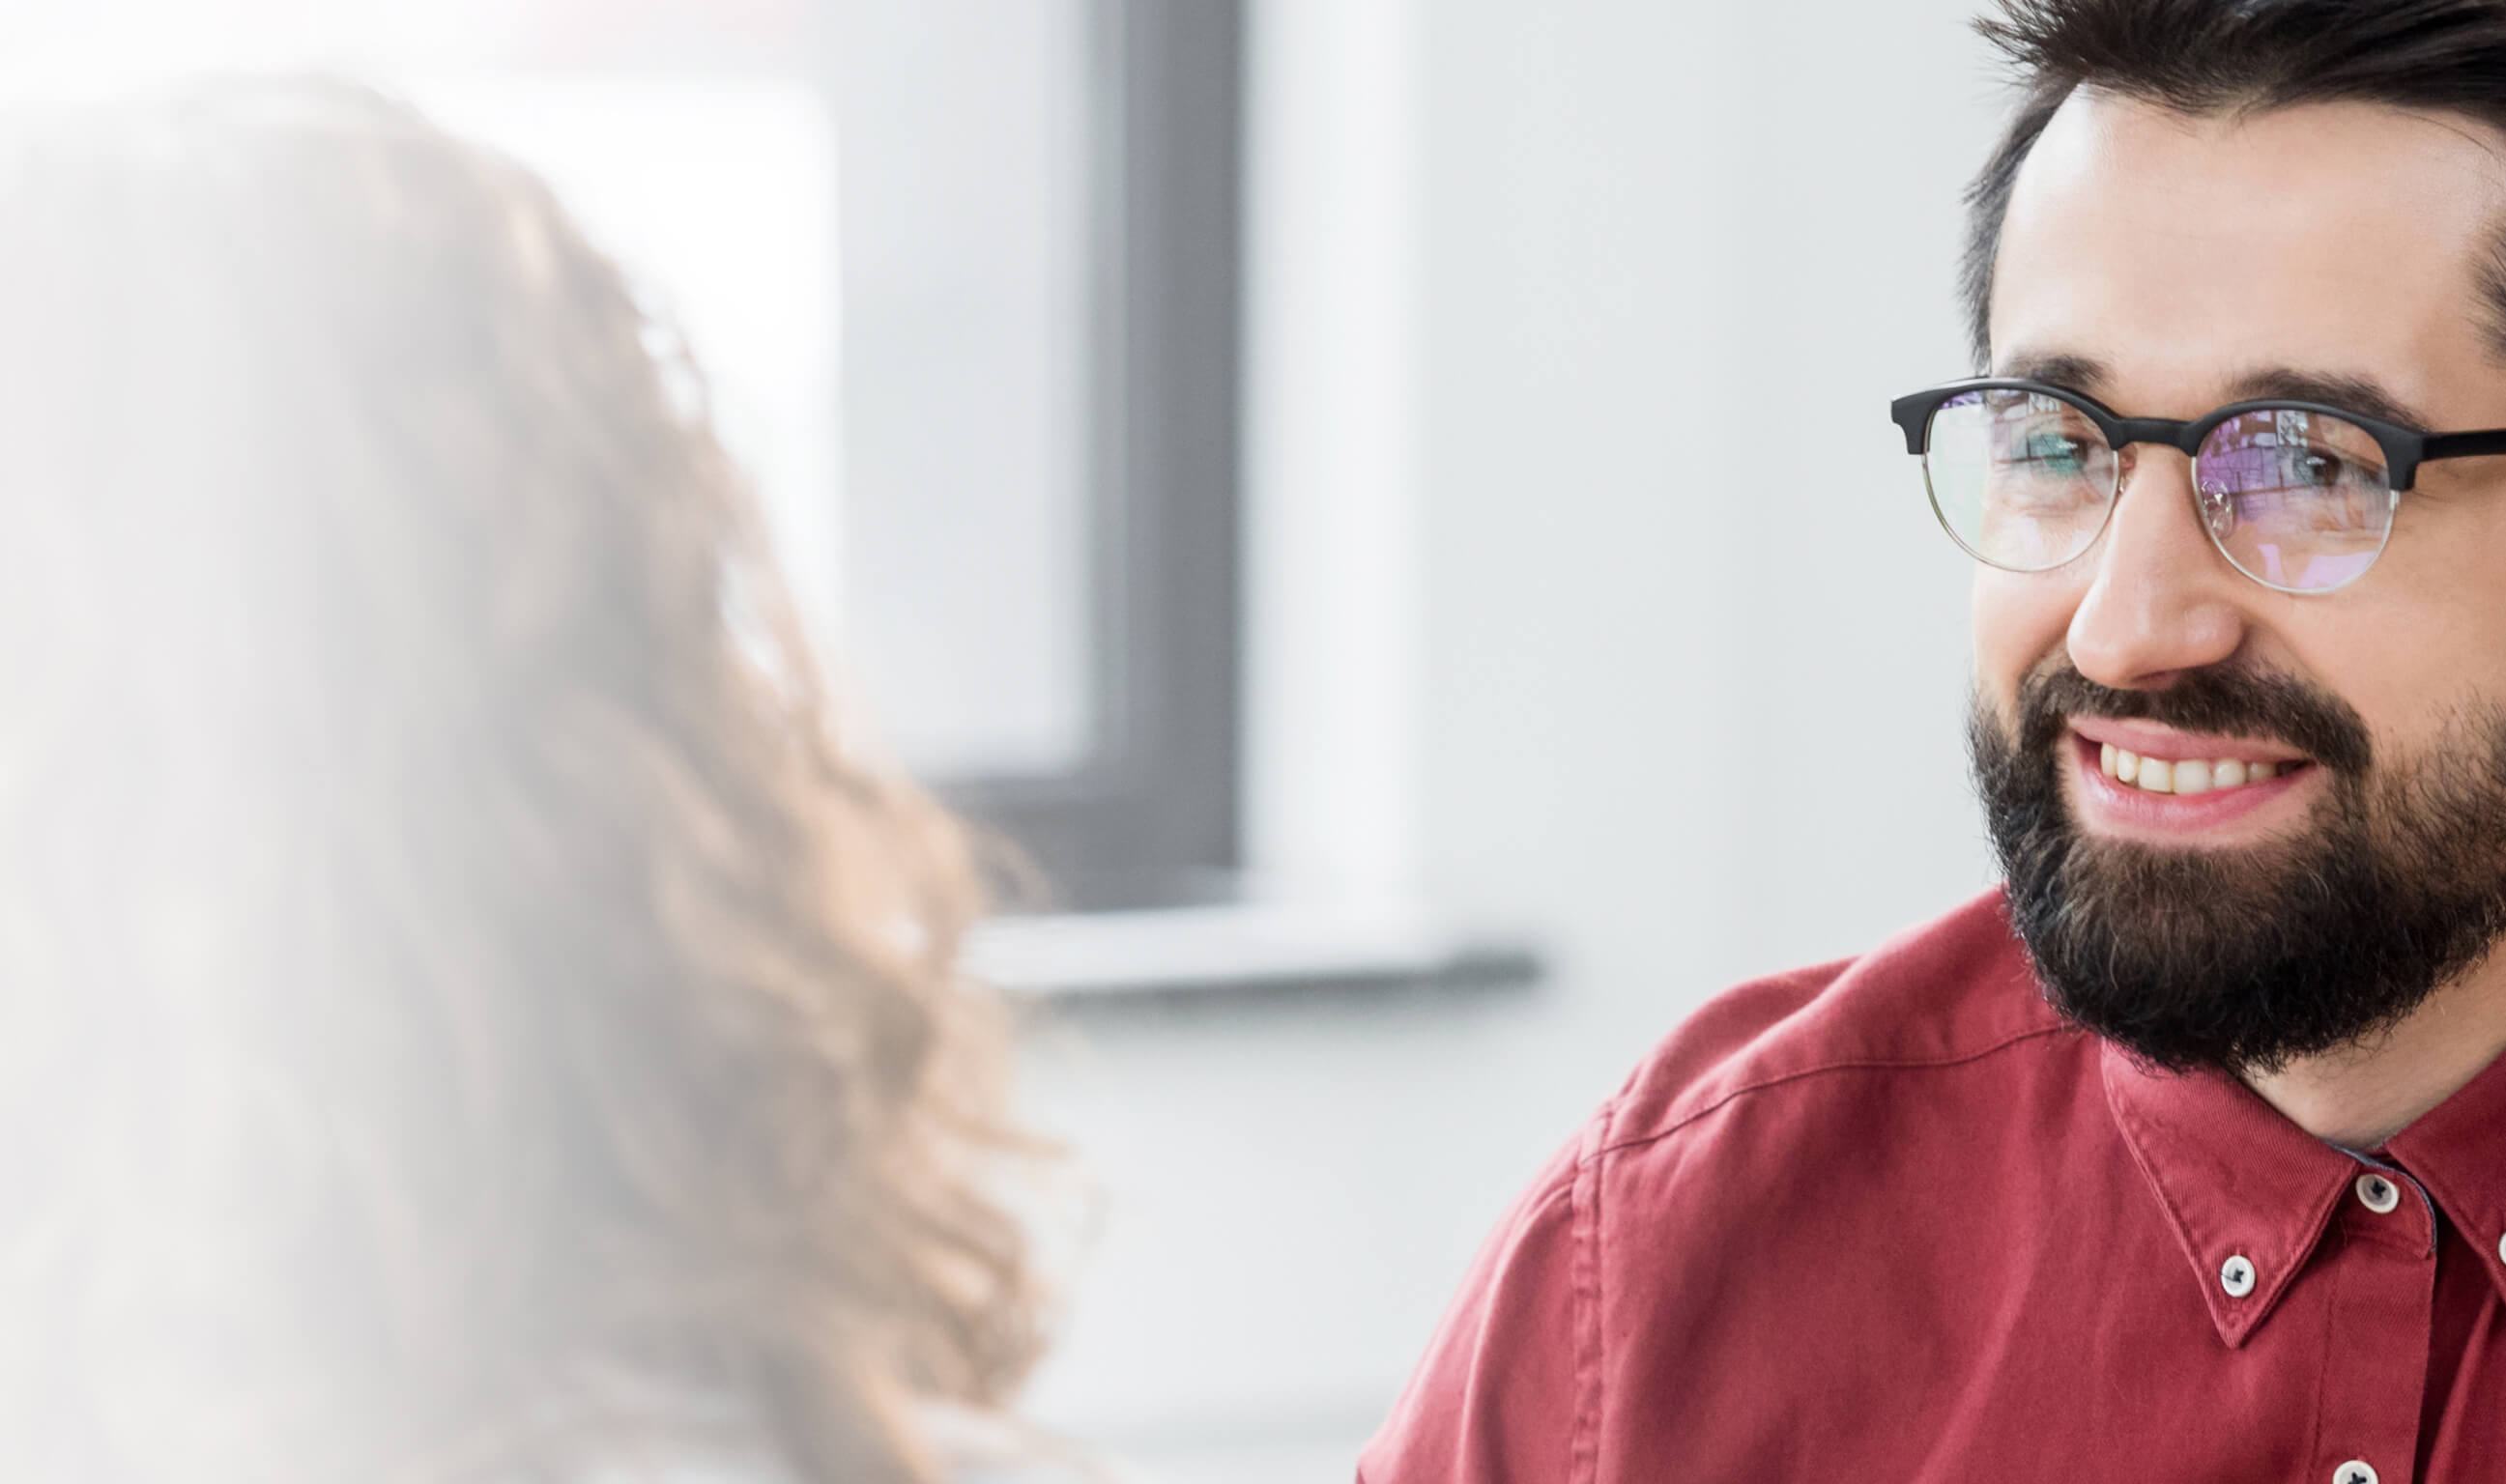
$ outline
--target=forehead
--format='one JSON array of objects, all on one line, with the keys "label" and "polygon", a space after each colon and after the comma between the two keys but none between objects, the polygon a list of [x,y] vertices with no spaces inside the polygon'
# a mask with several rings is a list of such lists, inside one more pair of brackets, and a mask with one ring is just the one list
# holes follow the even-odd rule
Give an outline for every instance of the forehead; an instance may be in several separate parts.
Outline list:
[{"label": "forehead", "polygon": [[2488,317],[2476,298],[2506,209],[2506,138],[2471,120],[2348,102],[2198,117],[2087,88],[2063,103],[2015,181],[1995,264],[1989,329],[1995,367],[2057,355],[2080,356],[2113,369],[2115,386],[2084,389],[2130,397],[2132,415],[2194,415],[2221,399],[2219,389],[2263,367],[2372,379],[2435,416],[2506,398],[2506,373],[2488,355]]}]

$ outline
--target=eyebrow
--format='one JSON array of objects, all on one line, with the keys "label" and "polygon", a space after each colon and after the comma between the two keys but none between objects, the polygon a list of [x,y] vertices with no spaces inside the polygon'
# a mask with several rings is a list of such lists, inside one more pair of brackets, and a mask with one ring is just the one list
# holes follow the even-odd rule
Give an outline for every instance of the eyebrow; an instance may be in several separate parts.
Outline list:
[{"label": "eyebrow", "polygon": [[[2284,366],[2250,371],[2237,378],[2228,388],[2231,402],[2265,400],[2310,402],[2331,406],[2423,432],[2430,426],[2422,415],[2371,377],[2308,371]],[[2034,380],[2095,396],[2111,385],[2111,374],[2104,364],[2090,357],[2068,353],[2022,354],[1994,372],[1998,376]]]}]

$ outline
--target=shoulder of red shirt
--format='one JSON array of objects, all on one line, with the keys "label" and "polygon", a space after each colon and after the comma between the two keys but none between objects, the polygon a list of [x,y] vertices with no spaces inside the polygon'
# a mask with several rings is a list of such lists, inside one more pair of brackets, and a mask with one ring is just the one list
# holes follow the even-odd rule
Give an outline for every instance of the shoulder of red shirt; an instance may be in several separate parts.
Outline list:
[{"label": "shoulder of red shirt", "polygon": [[2011,926],[1999,887],[1939,918],[1902,933],[1862,955],[1764,977],[1717,995],[1671,1033],[1642,1061],[1583,1140],[1583,1159],[1665,1138],[1713,1115],[1736,1101],[1781,1089],[1814,1095],[1816,1081],[1827,1073],[1957,1065],[2066,1028],[2043,997]]},{"label": "shoulder of red shirt", "polygon": [[[1929,1102],[1926,1069],[1952,1069],[2038,1046],[2070,1061],[2066,1078],[2094,1075],[2093,1038],[2069,1028],[2044,1001],[1997,889],[1856,957],[1750,981],[1709,1000],[1655,1047],[1619,1090],[1535,1179],[1479,1252],[1418,1369],[1362,1462],[1359,1479],[1377,1484],[1490,1484],[1501,1479],[1590,1478],[1607,1335],[1599,1308],[1603,1267],[1611,1261],[1601,1207],[1644,1229],[1658,1213],[1681,1212],[1688,1254],[1710,1266],[1717,1244],[1743,1242],[1749,1205],[1681,1197],[1745,1175],[1764,1189],[1766,1157],[1845,1148],[1901,1096]],[[1655,1289],[1681,1287],[1669,1264],[1650,1264]],[[1817,1160],[1806,1157],[1792,1167],[1815,1184]],[[1654,1299],[1622,1293],[1614,1302],[1642,1309]],[[1744,1113],[1746,1134],[1723,1139]]]}]

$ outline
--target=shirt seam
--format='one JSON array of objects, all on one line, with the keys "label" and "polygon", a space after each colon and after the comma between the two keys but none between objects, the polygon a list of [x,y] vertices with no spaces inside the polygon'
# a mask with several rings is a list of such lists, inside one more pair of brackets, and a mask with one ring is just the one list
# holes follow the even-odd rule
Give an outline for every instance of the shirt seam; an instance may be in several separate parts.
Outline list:
[{"label": "shirt seam", "polygon": [[1571,1295],[1574,1339],[1573,1373],[1576,1396],[1568,1458],[1568,1484],[1590,1484],[1597,1478],[1601,1413],[1605,1405],[1601,1326],[1603,1304],[1600,1243],[1603,1156],[1665,1139],[1745,1095],[1832,1072],[1859,1070],[1923,1070],[1969,1065],[2020,1044],[2070,1029],[2062,1025],[2034,1028],[1955,1056],[1910,1060],[1862,1058],[1834,1061],[1747,1083],[1646,1135],[1618,1140],[1613,1131],[1624,1105],[1616,1098],[1602,1111],[1589,1148],[1578,1155],[1573,1176],[1561,1192],[1568,1202],[1573,1242]]},{"label": "shirt seam", "polygon": [[[1569,1436],[1568,1484],[1589,1484],[1597,1477],[1603,1380],[1601,1326],[1602,1303],[1599,1241],[1601,1221],[1599,1161],[1579,1157],[1573,1178],[1566,1187],[1573,1238],[1572,1299],[1574,1314],[1573,1374],[1575,1391],[1575,1422]],[[1615,1101],[1605,1112],[1596,1141],[1605,1143],[1619,1110]]]},{"label": "shirt seam", "polygon": [[1643,1147],[1672,1136],[1747,1095],[1835,1072],[1869,1070],[1935,1070],[1971,1064],[2030,1041],[2072,1032],[2073,1026],[2052,1025],[2018,1033],[1981,1048],[1952,1056],[1913,1060],[1860,1058],[1832,1061],[1753,1081],[1731,1090],[1663,1127],[1623,1140],[1605,1143],[1579,1158],[1579,1164],[1591,1164],[1609,1154]]},{"label": "shirt seam", "polygon": [[[2315,1375],[2314,1412],[2309,1448],[2309,1462],[2317,1465],[2328,1454],[2325,1445],[2325,1422],[2331,1353],[2334,1341],[2333,1304],[2336,1295],[2333,1284],[2325,1284],[2324,1290],[2323,1345]],[[2425,1386],[2423,1360],[2421,1388]]]}]

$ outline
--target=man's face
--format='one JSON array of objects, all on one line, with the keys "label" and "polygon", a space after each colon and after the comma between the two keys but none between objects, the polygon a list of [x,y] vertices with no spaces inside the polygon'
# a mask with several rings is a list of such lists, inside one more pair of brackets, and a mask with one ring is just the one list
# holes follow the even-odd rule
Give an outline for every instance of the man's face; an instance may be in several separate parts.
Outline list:
[{"label": "man's face", "polygon": [[[2267,1066],[2340,1042],[2393,1019],[2474,960],[2506,922],[2506,459],[2428,463],[2403,496],[2388,547],[2362,579],[2329,595],[2276,593],[2234,570],[2203,535],[2185,456],[2166,446],[2130,446],[2112,524],[2085,556],[2045,574],[1980,569],[1975,593],[1979,770],[2020,923],[2058,1000],[2088,1024],[2166,1062]],[[2205,119],[2087,91],[2064,104],[2020,172],[2001,235],[1990,314],[1993,372],[2060,381],[2127,415],[2189,419],[2298,376],[2367,386],[2430,431],[2506,427],[2506,368],[2491,354],[2480,277],[2506,214],[2506,140],[2471,122],[2346,103]],[[2275,776],[2192,795],[2155,793],[2105,775],[2104,744],[2146,757]]]}]

